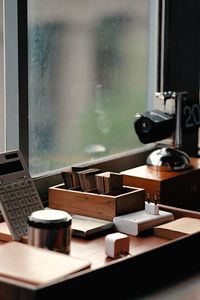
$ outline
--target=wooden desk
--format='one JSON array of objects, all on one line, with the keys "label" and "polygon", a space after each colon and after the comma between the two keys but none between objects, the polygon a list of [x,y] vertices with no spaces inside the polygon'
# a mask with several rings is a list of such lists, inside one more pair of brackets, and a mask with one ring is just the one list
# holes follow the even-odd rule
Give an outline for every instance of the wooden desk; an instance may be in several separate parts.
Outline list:
[{"label": "wooden desk", "polygon": [[[92,263],[91,269],[94,270],[103,266],[109,265],[112,261],[114,263],[118,261],[122,260],[127,257],[119,259],[114,259],[108,258],[105,254],[105,237],[103,236],[90,241],[86,240],[83,240],[79,238],[72,238],[71,253],[74,257],[75,256],[89,259]],[[149,235],[149,236],[138,237],[130,236],[130,257],[133,257],[142,253],[144,253],[169,241],[163,238],[158,237]]]},{"label": "wooden desk", "polygon": [[[111,297],[118,299],[139,299],[143,296],[147,296],[154,292],[164,293],[164,290],[159,288],[165,288],[169,283],[176,288],[175,280],[181,279],[190,280],[183,276],[190,274],[195,270],[200,270],[199,255],[200,251],[199,247],[200,243],[200,232],[171,241],[150,235],[145,235],[138,237],[131,236],[130,255],[117,259],[109,259],[105,256],[104,247],[105,236],[90,240],[85,240],[78,238],[72,238],[71,251],[72,255],[90,259],[92,263],[92,269],[84,270],[69,276],[67,280],[60,281],[53,284],[36,287],[26,284],[21,285],[17,282],[4,278],[0,278],[0,300],[37,300],[48,299],[50,295],[58,299],[67,299],[69,295],[75,298],[81,297],[86,299],[105,298]],[[161,206],[163,209],[174,212],[175,218],[187,215],[200,218],[200,213],[168,207]]]}]

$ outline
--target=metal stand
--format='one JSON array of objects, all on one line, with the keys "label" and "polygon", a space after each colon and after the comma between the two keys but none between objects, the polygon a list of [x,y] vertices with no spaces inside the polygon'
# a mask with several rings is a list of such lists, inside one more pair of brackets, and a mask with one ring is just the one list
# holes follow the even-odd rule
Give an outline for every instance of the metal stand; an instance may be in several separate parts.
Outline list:
[{"label": "metal stand", "polygon": [[169,99],[175,99],[175,116],[176,120],[175,131],[172,147],[166,146],[152,152],[147,158],[146,162],[148,166],[154,167],[161,171],[175,171],[184,170],[190,167],[190,161],[189,157],[185,152],[180,150],[182,144],[182,140],[181,117],[181,107],[182,95],[188,94],[185,92],[178,92],[180,93],[173,92],[157,93],[156,94],[157,97],[165,102]]}]

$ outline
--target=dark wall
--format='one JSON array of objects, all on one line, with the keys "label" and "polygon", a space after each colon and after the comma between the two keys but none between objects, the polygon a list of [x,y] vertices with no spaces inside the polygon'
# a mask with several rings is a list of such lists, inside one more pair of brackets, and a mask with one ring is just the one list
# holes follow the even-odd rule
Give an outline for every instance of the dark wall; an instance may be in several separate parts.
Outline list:
[{"label": "dark wall", "polygon": [[[199,106],[199,84],[200,62],[200,0],[165,0],[165,34],[164,67],[164,91],[186,91],[188,92],[186,100],[183,105],[191,105],[197,102]],[[192,156],[198,156],[198,125],[188,132],[184,133],[183,140],[183,150]],[[197,116],[195,117],[200,119],[200,108]]]}]

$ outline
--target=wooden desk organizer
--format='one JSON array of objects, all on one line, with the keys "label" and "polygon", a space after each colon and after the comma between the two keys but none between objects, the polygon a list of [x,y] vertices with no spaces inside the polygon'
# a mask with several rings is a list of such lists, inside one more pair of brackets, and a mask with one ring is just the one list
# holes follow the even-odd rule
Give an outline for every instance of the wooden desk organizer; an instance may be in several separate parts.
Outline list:
[{"label": "wooden desk organizer", "polygon": [[112,221],[114,217],[120,215],[135,211],[144,209],[145,197],[145,192],[143,188],[128,187],[124,186],[121,190],[115,190],[107,194],[98,194],[96,190],[89,192],[84,192],[77,190],[65,189],[64,184],[60,184],[49,188],[49,207],[51,208],[64,210],[70,213],[82,215]]},{"label": "wooden desk organizer", "polygon": [[141,166],[120,172],[123,176],[123,183],[127,186],[133,186],[137,187],[144,188],[149,195],[151,201],[157,200],[159,203],[177,207],[196,210],[200,209],[200,158],[191,158],[191,169],[186,170],[182,171],[160,171],[146,165]]}]

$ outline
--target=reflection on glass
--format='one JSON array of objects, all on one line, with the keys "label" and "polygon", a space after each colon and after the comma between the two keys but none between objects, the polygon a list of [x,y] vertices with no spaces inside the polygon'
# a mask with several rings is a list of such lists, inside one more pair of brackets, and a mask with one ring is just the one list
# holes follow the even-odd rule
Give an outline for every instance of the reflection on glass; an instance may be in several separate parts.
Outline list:
[{"label": "reflection on glass", "polygon": [[147,84],[147,73],[149,0],[130,0],[89,0],[85,1],[73,0],[28,0],[28,24],[29,94],[29,128],[30,170],[32,174],[42,173],[77,163],[130,150],[140,145],[133,129],[133,118],[136,112],[145,110],[146,106]]}]

